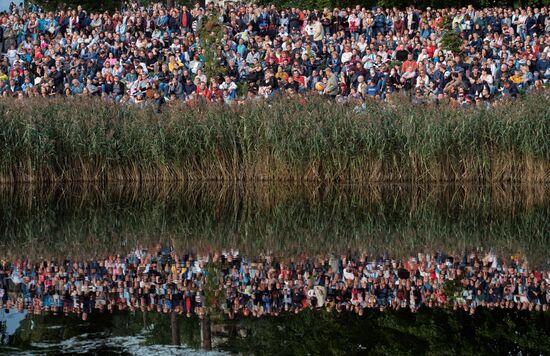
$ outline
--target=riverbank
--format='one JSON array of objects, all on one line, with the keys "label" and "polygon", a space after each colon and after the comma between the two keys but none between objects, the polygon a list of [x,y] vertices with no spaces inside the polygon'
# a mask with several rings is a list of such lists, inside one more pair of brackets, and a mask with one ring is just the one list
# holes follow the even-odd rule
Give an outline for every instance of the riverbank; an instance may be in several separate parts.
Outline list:
[{"label": "riverbank", "polygon": [[237,106],[192,106],[178,105],[166,108],[159,114],[149,109],[142,110],[94,100],[74,99],[45,100],[39,99],[20,101],[5,99],[0,100],[0,136],[3,142],[0,152],[0,182],[159,181],[289,181],[366,182],[550,182],[550,108],[548,94],[543,92],[510,102],[500,103],[490,109],[457,109],[447,104],[433,105],[414,105],[405,100],[386,104],[370,103],[363,112],[356,112],[350,105],[335,105],[331,101],[313,100],[305,102],[282,100],[271,103],[253,103]]}]

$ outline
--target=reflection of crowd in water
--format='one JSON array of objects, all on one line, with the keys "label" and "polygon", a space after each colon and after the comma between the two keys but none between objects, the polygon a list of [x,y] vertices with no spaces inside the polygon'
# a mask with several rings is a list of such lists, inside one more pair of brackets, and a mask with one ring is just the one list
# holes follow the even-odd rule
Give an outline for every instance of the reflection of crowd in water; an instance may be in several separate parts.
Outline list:
[{"label": "reflection of crowd in water", "polygon": [[530,271],[527,264],[513,260],[509,262],[500,261],[495,255],[479,256],[473,254],[458,258],[438,254],[433,256],[423,255],[400,262],[383,258],[371,259],[367,256],[352,259],[347,256],[310,259],[299,259],[289,263],[277,262],[268,258],[259,263],[249,263],[240,258],[228,259],[228,269],[224,271],[227,313],[260,316],[264,314],[276,315],[281,312],[297,312],[309,308],[323,308],[339,311],[351,311],[361,315],[365,308],[390,309],[407,308],[414,312],[423,307],[439,307],[451,305],[456,309],[462,308],[473,313],[477,307],[547,311],[550,300],[550,272]]},{"label": "reflection of crowd in water", "polygon": [[[84,319],[92,312],[112,312],[116,310],[171,312],[202,317],[205,311],[206,290],[217,291],[215,299],[227,315],[262,316],[287,312],[296,313],[306,309],[322,309],[354,312],[361,315],[365,308],[388,309],[408,309],[414,312],[423,307],[440,307],[447,306],[473,313],[478,308],[492,308],[538,311],[548,311],[550,302],[550,272],[530,270],[525,262],[514,259],[504,261],[491,254],[483,256],[471,254],[457,258],[441,254],[421,255],[400,261],[382,258],[372,259],[366,255],[355,258],[344,256],[302,258],[280,261],[268,256],[251,261],[234,252],[198,259],[190,255],[179,255],[167,248],[159,248],[154,250],[137,250],[126,256],[111,256],[103,260],[92,260],[85,262],[64,261],[60,262],[45,261],[35,264],[28,261],[2,262],[0,266],[0,307],[36,314],[47,312],[62,314],[76,313]],[[206,283],[209,270],[220,282],[215,288],[208,287]],[[212,261],[221,268],[221,274],[205,267]]]},{"label": "reflection of crowd in water", "polygon": [[148,252],[144,250],[137,250],[125,256],[114,255],[102,260],[97,259],[84,262],[69,261],[55,262],[45,261],[35,264],[25,261],[12,263],[2,262],[0,269],[0,304],[4,304],[5,308],[13,307],[20,311],[25,309],[32,314],[39,314],[50,311],[56,314],[77,313],[84,319],[92,312],[112,312],[116,310],[171,312],[185,313],[188,317],[194,313],[203,315],[203,288],[205,280],[204,260],[196,261],[192,255],[178,256],[167,249],[160,249],[154,252]]}]

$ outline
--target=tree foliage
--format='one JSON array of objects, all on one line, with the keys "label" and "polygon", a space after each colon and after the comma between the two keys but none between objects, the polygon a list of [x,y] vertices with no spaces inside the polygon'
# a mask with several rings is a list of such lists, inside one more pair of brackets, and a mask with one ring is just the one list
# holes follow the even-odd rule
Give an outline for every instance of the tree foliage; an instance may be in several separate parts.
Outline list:
[{"label": "tree foliage", "polygon": [[337,8],[359,5],[368,8],[379,6],[384,7],[393,7],[402,8],[413,5],[418,8],[424,8],[428,7],[437,8],[442,8],[466,6],[471,4],[478,8],[492,6],[515,6],[519,5],[526,6],[542,6],[548,4],[548,0],[525,0],[520,2],[513,0],[476,0],[472,1],[456,0],[450,0],[446,1],[440,0],[421,0],[417,1],[409,0],[281,0],[277,1],[271,0],[258,0],[257,3],[261,5],[275,4],[276,6],[284,8],[296,7],[304,9],[322,9],[326,7],[330,8],[339,7]]},{"label": "tree foliage", "polygon": [[[549,0],[525,0],[521,1],[513,0],[476,0],[472,1],[456,0],[421,0],[417,1],[409,0],[280,0],[276,1],[272,0],[258,0],[257,4],[264,5],[274,4],[279,7],[284,8],[296,7],[304,9],[318,9],[339,7],[348,7],[356,5],[360,5],[369,8],[378,6],[387,7],[396,7],[401,8],[412,5],[421,8],[431,7],[438,8],[465,6],[471,4],[477,7],[500,6],[544,6],[549,4]],[[81,5],[88,9],[101,10],[110,10],[119,8],[122,2],[121,0],[32,0],[36,3],[49,9],[53,9],[63,6],[74,7]],[[173,4],[178,5],[191,5],[197,1],[191,0],[166,0],[165,3],[169,5]],[[159,0],[138,0],[139,3],[144,5]]]},{"label": "tree foliage", "polygon": [[224,30],[223,26],[220,22],[217,14],[213,13],[202,20],[202,25],[200,29],[199,34],[201,41],[201,45],[204,50],[204,70],[209,79],[220,76],[225,72],[225,68],[221,65],[219,51],[221,47]]},{"label": "tree foliage", "polygon": [[450,51],[454,54],[458,54],[461,50],[464,42],[462,38],[452,27],[452,18],[448,17],[444,25],[443,30],[443,34],[441,39],[442,43],[442,48],[445,50]]}]

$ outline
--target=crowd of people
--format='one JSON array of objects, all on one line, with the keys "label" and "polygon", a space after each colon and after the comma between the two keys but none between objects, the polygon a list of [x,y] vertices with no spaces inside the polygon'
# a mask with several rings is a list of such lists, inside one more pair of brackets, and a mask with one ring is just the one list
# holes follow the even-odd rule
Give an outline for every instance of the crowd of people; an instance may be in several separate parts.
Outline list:
[{"label": "crowd of people", "polygon": [[8,309],[12,307],[20,311],[26,309],[31,314],[39,314],[50,311],[56,314],[65,314],[73,313],[81,315],[84,320],[92,311],[103,312],[112,312],[116,310],[173,312],[202,315],[204,285],[207,272],[204,268],[205,260],[195,260],[192,255],[178,256],[164,248],[153,252],[139,249],[125,256],[115,255],[102,260],[96,259],[84,262],[66,260],[61,262],[45,261],[35,264],[26,261],[11,263],[3,260],[0,266],[0,305]]},{"label": "crowd of people", "polygon": [[415,312],[422,308],[451,307],[473,313],[477,308],[526,310],[548,312],[550,302],[550,272],[531,269],[517,257],[507,260],[500,259],[493,254],[479,255],[475,253],[468,253],[458,257],[437,253],[433,255],[421,254],[404,260],[396,260],[366,255],[289,258],[285,260],[266,255],[255,259],[244,258],[238,251],[227,251],[203,257],[178,254],[168,247],[158,247],[151,249],[139,248],[127,255],[114,255],[104,259],[94,259],[86,261],[50,260],[33,263],[27,260],[0,262],[0,308],[27,311],[30,315],[51,312],[55,315],[76,314],[85,319],[92,313],[122,311],[149,311],[204,316],[212,306],[229,317],[275,315],[282,313],[296,313],[308,309],[322,309],[363,314],[366,309],[405,309]]},{"label": "crowd of people", "polygon": [[530,270],[527,264],[516,258],[507,262],[499,259],[493,253],[482,256],[472,253],[457,257],[438,253],[434,255],[423,254],[403,260],[393,260],[386,257],[377,257],[364,254],[360,256],[335,256],[311,258],[281,262],[268,257],[257,264],[238,258],[228,259],[229,265],[224,272],[226,311],[230,316],[241,315],[248,316],[277,315],[282,312],[297,313],[307,308],[354,312],[361,316],[365,309],[393,310],[406,309],[416,313],[420,308],[454,307],[473,314],[477,308],[548,311],[550,300],[550,272]]},{"label": "crowd of people", "polygon": [[[80,7],[46,11],[32,4],[25,8],[12,6],[9,12],[0,14],[0,52],[4,53],[0,66],[0,95],[17,97],[94,96],[123,103],[162,105],[167,102],[204,100],[208,102],[231,103],[263,98],[268,99],[280,94],[305,98],[315,95],[360,103],[370,100],[384,100],[396,92],[404,91],[416,102],[429,102],[447,98],[461,106],[492,103],[496,99],[544,89],[550,78],[550,20],[547,8],[472,8],[428,9],[364,8],[320,9],[316,10],[278,9],[274,6],[242,5],[178,7],[168,8],[159,3],[140,8],[135,2],[127,2],[116,12],[90,12]],[[446,25],[459,36],[460,42],[454,52],[443,42]]]}]

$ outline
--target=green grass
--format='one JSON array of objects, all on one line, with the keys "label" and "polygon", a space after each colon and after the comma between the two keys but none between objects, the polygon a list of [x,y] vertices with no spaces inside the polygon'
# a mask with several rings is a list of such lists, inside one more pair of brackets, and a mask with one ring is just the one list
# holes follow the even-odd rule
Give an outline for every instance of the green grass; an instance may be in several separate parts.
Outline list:
[{"label": "green grass", "polygon": [[251,103],[239,106],[167,106],[162,114],[95,101],[72,99],[25,101],[25,105],[13,100],[0,99],[0,182],[79,181],[158,181],[194,180],[247,181],[406,182],[550,182],[550,101],[547,93],[539,93],[511,102],[503,103],[490,110],[458,110],[445,105],[415,106],[405,101],[382,105],[371,102],[365,113],[354,113],[352,107],[314,99],[303,105],[294,101],[281,100],[268,105],[264,103]]}]

